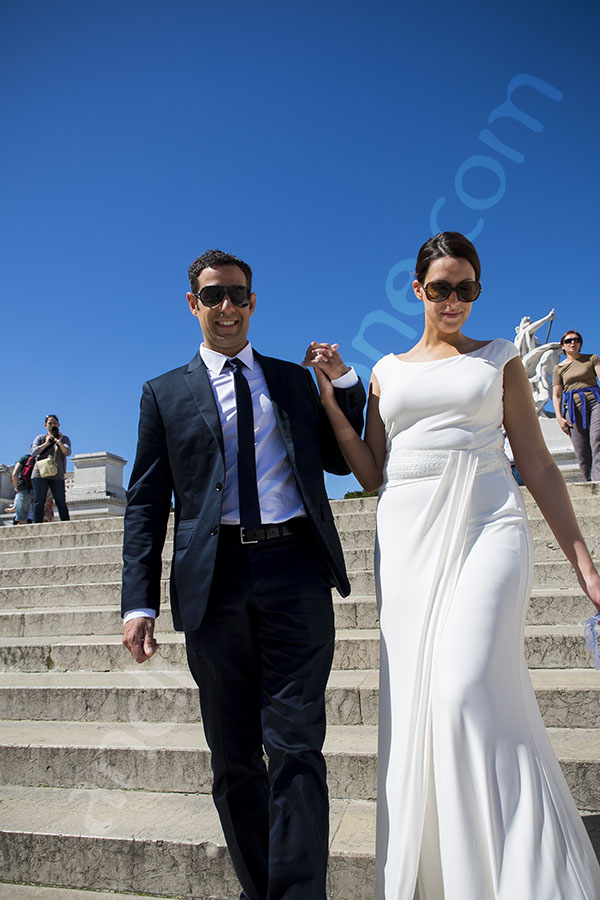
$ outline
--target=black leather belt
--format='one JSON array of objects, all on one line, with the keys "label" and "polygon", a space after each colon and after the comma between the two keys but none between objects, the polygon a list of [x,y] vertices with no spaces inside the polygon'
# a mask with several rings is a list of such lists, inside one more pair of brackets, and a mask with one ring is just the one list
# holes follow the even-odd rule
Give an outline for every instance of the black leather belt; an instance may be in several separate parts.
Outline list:
[{"label": "black leather belt", "polygon": [[279,538],[295,535],[305,531],[307,526],[307,521],[305,517],[296,517],[284,523],[276,524],[266,524],[259,526],[255,531],[248,531],[244,528],[238,525],[232,525],[222,524],[219,529],[222,536],[237,536],[242,544],[254,544]]}]

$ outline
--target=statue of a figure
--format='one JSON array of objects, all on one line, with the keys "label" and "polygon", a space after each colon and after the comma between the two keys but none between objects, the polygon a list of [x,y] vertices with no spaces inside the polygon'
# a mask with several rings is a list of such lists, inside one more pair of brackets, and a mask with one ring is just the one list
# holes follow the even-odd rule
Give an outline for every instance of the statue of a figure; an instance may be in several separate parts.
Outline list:
[{"label": "statue of a figure", "polygon": [[[534,322],[527,316],[523,317],[519,325],[515,328],[516,334],[514,342],[519,352],[530,382],[536,408],[538,415],[546,415],[544,408],[552,394],[552,377],[555,364],[559,361],[561,354],[560,342],[547,342],[542,344],[534,333],[546,323],[554,321],[556,311],[552,309],[546,316]],[[548,338],[551,325],[546,336]]]}]

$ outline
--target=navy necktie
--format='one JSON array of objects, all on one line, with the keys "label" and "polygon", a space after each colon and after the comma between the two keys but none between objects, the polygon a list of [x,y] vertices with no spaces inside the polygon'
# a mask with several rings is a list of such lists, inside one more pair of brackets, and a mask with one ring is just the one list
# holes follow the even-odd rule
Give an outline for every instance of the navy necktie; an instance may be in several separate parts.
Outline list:
[{"label": "navy necktie", "polygon": [[254,531],[261,525],[261,519],[257,483],[254,435],[254,424],[251,391],[247,380],[242,371],[243,364],[237,357],[228,361],[227,365],[233,369],[236,400],[237,420],[237,451],[240,524],[249,532]]}]

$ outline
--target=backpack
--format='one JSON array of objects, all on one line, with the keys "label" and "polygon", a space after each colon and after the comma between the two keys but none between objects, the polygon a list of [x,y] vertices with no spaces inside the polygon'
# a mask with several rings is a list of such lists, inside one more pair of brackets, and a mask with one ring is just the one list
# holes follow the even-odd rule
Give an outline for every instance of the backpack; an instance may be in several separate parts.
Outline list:
[{"label": "backpack", "polygon": [[37,461],[37,457],[31,454],[26,461],[19,475],[20,478],[24,484],[31,487],[31,479],[33,470]]}]

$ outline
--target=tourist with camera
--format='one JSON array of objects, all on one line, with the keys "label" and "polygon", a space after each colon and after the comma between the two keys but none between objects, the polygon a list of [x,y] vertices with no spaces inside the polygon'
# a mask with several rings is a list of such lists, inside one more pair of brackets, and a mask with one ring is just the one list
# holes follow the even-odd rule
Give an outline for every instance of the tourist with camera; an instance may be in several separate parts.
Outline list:
[{"label": "tourist with camera", "polygon": [[34,503],[34,523],[42,523],[44,514],[44,505],[48,488],[52,493],[61,520],[67,522],[70,518],[65,499],[65,479],[66,457],[71,454],[71,443],[69,438],[60,431],[60,425],[57,415],[47,415],[45,421],[46,432],[36,436],[31,446],[31,453],[37,457],[37,461],[32,476]]}]

